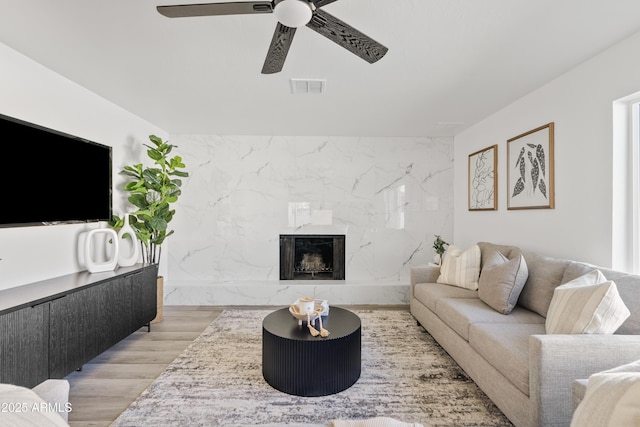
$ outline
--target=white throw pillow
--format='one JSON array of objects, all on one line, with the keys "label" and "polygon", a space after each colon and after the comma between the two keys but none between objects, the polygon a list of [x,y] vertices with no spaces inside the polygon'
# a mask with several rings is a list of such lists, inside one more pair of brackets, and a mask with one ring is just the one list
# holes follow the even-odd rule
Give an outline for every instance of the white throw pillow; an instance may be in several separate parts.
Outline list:
[{"label": "white throw pillow", "polygon": [[608,281],[599,270],[594,270],[586,274],[555,288],[546,318],[545,325],[547,334],[613,334],[631,314],[622,300],[613,281]]},{"label": "white throw pillow", "polygon": [[628,427],[640,425],[640,402],[638,398],[640,394],[640,360],[627,365],[599,373],[590,376],[584,398],[577,407],[572,419],[571,427]]},{"label": "white throw pillow", "polygon": [[439,276],[436,282],[456,286],[472,290],[477,290],[480,271],[480,266],[481,254],[479,246],[476,244],[463,251],[458,247],[454,245],[448,247],[444,255]]}]

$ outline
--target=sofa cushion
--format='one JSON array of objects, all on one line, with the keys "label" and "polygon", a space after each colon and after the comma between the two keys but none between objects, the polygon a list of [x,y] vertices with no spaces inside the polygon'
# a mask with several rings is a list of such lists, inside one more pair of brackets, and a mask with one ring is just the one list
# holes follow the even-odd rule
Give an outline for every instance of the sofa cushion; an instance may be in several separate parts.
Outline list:
[{"label": "sofa cushion", "polygon": [[414,286],[414,298],[418,300],[433,312],[436,310],[436,301],[444,297],[461,298],[478,298],[478,293],[475,291],[450,285],[435,283],[420,283]]},{"label": "sofa cushion", "polygon": [[512,311],[516,304],[519,296],[528,276],[528,270],[524,258],[521,254],[517,254],[513,259],[509,259],[499,251],[492,251],[484,261],[484,266],[481,272],[478,284],[478,295],[481,300],[497,311],[503,314],[508,314]]},{"label": "sofa cushion", "polygon": [[448,247],[444,255],[439,276],[437,282],[461,287],[473,290],[477,290],[480,271],[480,261],[481,257],[480,250],[478,245],[474,245],[463,251],[458,247],[453,245]]},{"label": "sofa cushion", "polygon": [[561,282],[562,284],[567,283],[584,275],[594,270],[596,270],[599,268],[594,265],[582,262],[572,261],[566,266]]},{"label": "sofa cushion", "polygon": [[587,387],[584,397],[576,409],[570,427],[588,426],[592,427],[619,426],[640,426],[640,405],[638,405],[638,397],[640,393],[640,360],[621,367],[591,375],[588,380]]},{"label": "sofa cushion", "polygon": [[469,343],[473,349],[477,352],[516,387],[526,395],[529,396],[529,339],[530,335],[545,333],[544,325],[540,323],[533,324],[525,323],[476,323],[470,326]]},{"label": "sofa cushion", "polygon": [[615,333],[617,334],[640,335],[640,310],[635,308],[640,307],[640,276],[601,268],[600,271],[604,274],[607,279],[615,282],[619,293],[626,306],[632,308],[632,312],[630,316]]},{"label": "sofa cushion", "polygon": [[527,252],[523,252],[527,265],[529,274],[518,301],[519,305],[546,317],[547,313],[553,294],[554,289],[562,283],[564,272],[567,267],[572,261],[539,255],[534,253]]},{"label": "sofa cushion", "polygon": [[613,334],[618,327],[629,317],[630,313],[618,293],[615,282],[607,280],[599,270],[594,270],[590,272],[556,288],[551,302],[546,320],[546,330],[548,334],[578,334],[582,333],[605,334]]},{"label": "sofa cushion", "polygon": [[436,313],[438,317],[461,336],[465,340],[469,341],[469,328],[472,324],[479,323],[531,323],[544,325],[544,318],[535,313],[517,306],[509,315],[504,315],[497,312],[477,298],[473,299],[469,298],[441,298],[436,303]]}]

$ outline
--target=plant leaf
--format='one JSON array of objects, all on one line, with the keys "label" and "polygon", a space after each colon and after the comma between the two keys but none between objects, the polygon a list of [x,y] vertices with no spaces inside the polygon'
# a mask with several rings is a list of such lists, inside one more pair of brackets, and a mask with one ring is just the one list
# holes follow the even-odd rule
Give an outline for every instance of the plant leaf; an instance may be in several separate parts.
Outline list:
[{"label": "plant leaf", "polygon": [[524,182],[522,178],[519,178],[516,183],[514,187],[512,197],[514,197],[521,193],[524,189]]},{"label": "plant leaf", "polygon": [[545,198],[549,198],[547,196],[546,188],[546,185],[544,179],[541,179],[539,185],[540,192],[544,195]]},{"label": "plant leaf", "polygon": [[532,181],[533,189],[534,194],[538,184],[539,170],[538,162],[537,159],[534,159],[533,164],[533,166],[531,170]]},{"label": "plant leaf", "polygon": [[546,176],[545,165],[545,154],[541,144],[538,144],[536,148],[536,156],[539,162],[542,172],[542,177]]}]

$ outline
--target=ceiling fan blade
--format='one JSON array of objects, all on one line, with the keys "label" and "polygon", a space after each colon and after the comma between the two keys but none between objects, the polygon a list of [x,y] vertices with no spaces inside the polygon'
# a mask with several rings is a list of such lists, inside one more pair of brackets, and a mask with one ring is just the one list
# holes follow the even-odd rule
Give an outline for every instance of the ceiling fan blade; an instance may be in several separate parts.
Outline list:
[{"label": "ceiling fan blade", "polygon": [[317,9],[331,3],[332,3],[338,0],[312,0]]},{"label": "ceiling fan blade", "polygon": [[199,4],[173,5],[157,6],[157,11],[161,14],[169,18],[186,17],[225,15],[250,14],[261,13],[273,13],[273,5],[271,1],[254,1],[252,2],[237,2],[215,3]]},{"label": "ceiling fan blade", "polygon": [[262,69],[262,74],[272,74],[280,72],[282,70],[287,54],[292,43],[296,28],[288,27],[278,22]]},{"label": "ceiling fan blade", "polygon": [[388,51],[386,47],[360,32],[354,28],[335,17],[318,8],[313,14],[311,21],[307,25],[308,27],[331,40],[368,62],[373,63],[381,59]]}]

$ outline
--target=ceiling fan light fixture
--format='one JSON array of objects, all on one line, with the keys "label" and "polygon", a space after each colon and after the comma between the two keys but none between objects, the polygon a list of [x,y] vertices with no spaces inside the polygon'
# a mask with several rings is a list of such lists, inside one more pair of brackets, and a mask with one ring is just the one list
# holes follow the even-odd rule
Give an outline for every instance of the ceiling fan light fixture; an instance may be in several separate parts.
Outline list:
[{"label": "ceiling fan light fixture", "polygon": [[310,22],[312,15],[312,6],[307,0],[281,0],[275,7],[274,11],[279,22],[287,27],[296,28],[303,26]]}]

